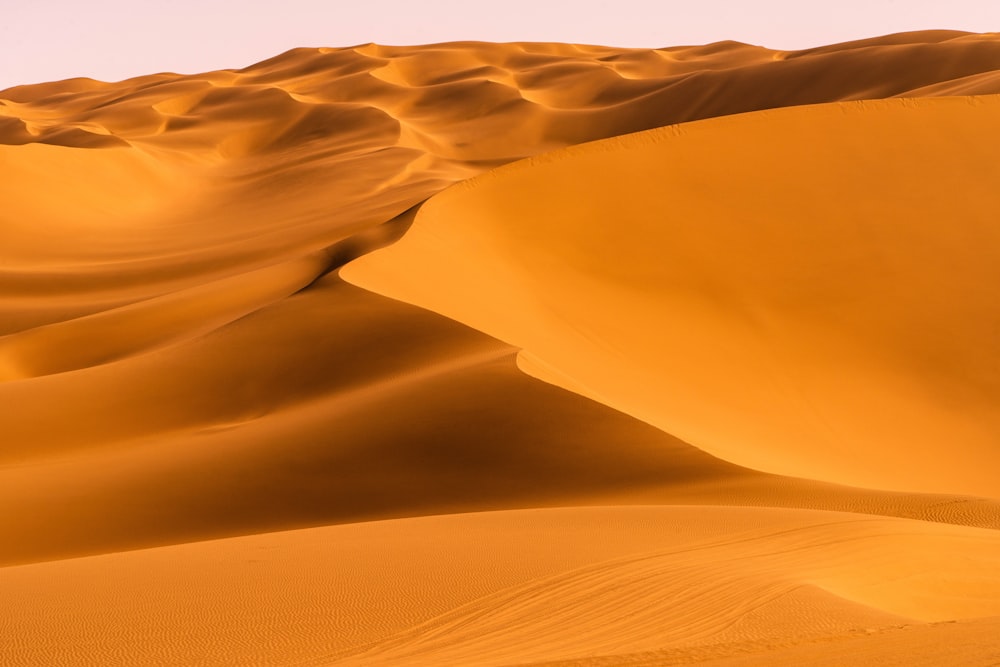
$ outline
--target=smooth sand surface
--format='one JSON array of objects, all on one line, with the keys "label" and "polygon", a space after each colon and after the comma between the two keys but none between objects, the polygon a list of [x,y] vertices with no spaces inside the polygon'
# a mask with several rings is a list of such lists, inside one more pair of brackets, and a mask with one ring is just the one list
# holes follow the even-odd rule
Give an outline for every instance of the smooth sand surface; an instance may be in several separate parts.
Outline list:
[{"label": "smooth sand surface", "polygon": [[996,362],[997,204],[1000,40],[995,36],[930,30],[788,53],[732,42],[651,50],[556,44],[455,44],[298,49],[244,69],[191,75],[156,74],[113,84],[79,79],[0,90],[0,665],[820,665],[996,665],[1000,644],[999,367]]},{"label": "smooth sand surface", "polygon": [[789,108],[689,123],[567,149],[503,168],[450,189],[422,206],[415,224],[399,243],[356,260],[341,273],[352,283],[435,310],[522,348],[531,371],[632,414],[724,459],[770,472],[870,487],[1000,497],[1000,367],[993,360],[1000,321],[992,287],[1000,281],[1000,232],[994,212],[999,209],[1000,95],[856,102]]},{"label": "smooth sand surface", "polygon": [[[926,519],[965,525],[1000,527],[1000,502],[960,495],[895,494],[762,474],[722,461],[638,420],[525,375],[516,366],[516,349],[437,315],[354,288],[331,275],[302,292],[204,336],[164,350],[82,370],[0,385],[0,398],[19,407],[4,414],[7,443],[0,461],[0,504],[25,510],[0,514],[0,530],[5,536],[0,563],[26,562],[295,527],[445,512],[582,504],[679,502],[816,508]],[[246,350],[267,351],[249,364]],[[57,404],[62,412],[58,420],[49,417]]]}]

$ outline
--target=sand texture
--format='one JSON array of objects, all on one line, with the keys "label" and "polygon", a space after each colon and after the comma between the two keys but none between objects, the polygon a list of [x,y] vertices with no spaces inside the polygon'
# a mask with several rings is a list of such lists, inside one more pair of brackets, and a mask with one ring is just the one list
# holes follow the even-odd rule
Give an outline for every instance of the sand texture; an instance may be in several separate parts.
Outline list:
[{"label": "sand texture", "polygon": [[732,42],[651,50],[536,43],[298,49],[243,69],[191,75],[157,74],[116,83],[78,79],[0,90],[0,666],[183,665],[652,667],[662,665],[1000,665],[1000,315],[995,291],[1000,279],[1000,36],[929,30],[788,53]]}]

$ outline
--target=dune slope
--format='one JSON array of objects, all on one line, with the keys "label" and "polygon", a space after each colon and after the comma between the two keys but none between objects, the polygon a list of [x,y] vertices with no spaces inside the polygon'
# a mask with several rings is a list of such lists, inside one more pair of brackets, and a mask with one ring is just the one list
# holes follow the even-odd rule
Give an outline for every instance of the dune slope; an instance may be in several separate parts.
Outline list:
[{"label": "dune slope", "polygon": [[330,274],[299,294],[263,308],[212,333],[157,351],[89,368],[0,385],[0,402],[19,408],[4,414],[6,445],[0,459],[0,506],[21,509],[0,514],[0,563],[21,563],[298,527],[460,511],[573,505],[679,503],[804,507],[917,518],[965,525],[1000,527],[1000,503],[959,495],[897,494],[777,477],[728,464],[636,419],[523,374],[516,366],[517,349],[435,314],[355,288]]},{"label": "dune slope", "polygon": [[448,185],[499,164],[564,146],[689,120],[790,105],[915,94],[951,94],[950,86],[961,85],[963,94],[995,92],[1000,45],[989,36],[930,31],[802,52],[781,52],[735,43],[650,50],[542,44],[450,44],[427,46],[295,50],[245,69],[186,76],[162,74],[116,83],[75,80],[0,90],[0,161],[6,175],[1,183],[0,238],[6,254],[0,281],[0,333],[9,333],[113,308],[285,260],[334,243],[358,228],[389,220]]},{"label": "dune slope", "polygon": [[846,103],[784,109],[680,125],[581,146],[510,166],[452,188],[429,201],[401,242],[356,260],[341,272],[350,282],[435,310],[522,348],[531,371],[625,411],[720,457],[760,470],[876,488],[1000,496],[995,470],[1000,461],[1000,367],[991,362],[999,321],[991,287],[1000,279],[1000,232],[995,223],[1000,96]]}]

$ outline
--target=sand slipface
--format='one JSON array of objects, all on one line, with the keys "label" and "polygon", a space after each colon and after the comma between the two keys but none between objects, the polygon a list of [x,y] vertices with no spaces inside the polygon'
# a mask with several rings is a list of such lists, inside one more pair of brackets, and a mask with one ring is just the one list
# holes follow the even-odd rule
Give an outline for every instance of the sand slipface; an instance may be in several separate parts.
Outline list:
[{"label": "sand slipface", "polygon": [[995,36],[929,30],[789,53],[738,43],[647,49],[528,43],[298,49],[244,69],[191,75],[156,74],[115,84],[80,79],[0,90],[0,665],[214,664],[317,665],[996,665],[999,648],[1000,545],[998,317],[992,288],[999,280],[998,169],[1000,39]]}]

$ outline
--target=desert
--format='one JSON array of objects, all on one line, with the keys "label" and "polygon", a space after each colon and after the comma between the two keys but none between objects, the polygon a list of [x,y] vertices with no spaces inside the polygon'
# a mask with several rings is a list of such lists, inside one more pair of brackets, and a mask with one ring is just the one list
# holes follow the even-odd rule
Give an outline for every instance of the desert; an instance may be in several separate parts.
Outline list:
[{"label": "desert", "polygon": [[1000,36],[936,29],[785,52],[733,41],[652,49],[537,42],[299,48],[246,67],[188,75],[160,73],[114,82],[77,78],[0,90],[0,665],[414,665],[576,667],[687,665],[1000,665],[1000,313],[995,292],[1000,280]]}]

